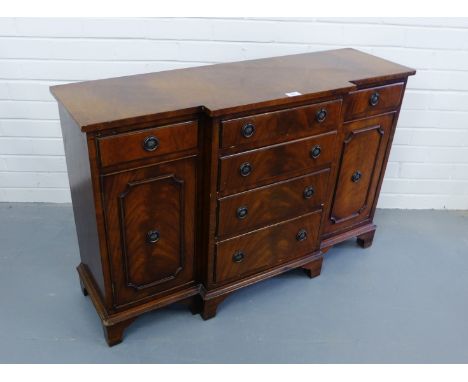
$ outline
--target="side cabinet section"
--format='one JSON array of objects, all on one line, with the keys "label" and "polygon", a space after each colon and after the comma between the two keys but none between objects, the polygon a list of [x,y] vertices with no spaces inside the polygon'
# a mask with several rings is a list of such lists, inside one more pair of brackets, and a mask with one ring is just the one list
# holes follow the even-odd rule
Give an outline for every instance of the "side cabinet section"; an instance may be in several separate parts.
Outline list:
[{"label": "side cabinet section", "polygon": [[329,233],[342,230],[363,222],[370,217],[380,175],[384,171],[383,163],[392,127],[395,113],[377,117],[344,123],[341,144],[341,155],[339,163],[338,174],[330,210],[324,232]]},{"label": "side cabinet section", "polygon": [[176,287],[184,285],[194,280],[194,223],[196,175],[195,157],[103,176],[104,203],[109,253],[113,282],[114,306],[119,307]]}]

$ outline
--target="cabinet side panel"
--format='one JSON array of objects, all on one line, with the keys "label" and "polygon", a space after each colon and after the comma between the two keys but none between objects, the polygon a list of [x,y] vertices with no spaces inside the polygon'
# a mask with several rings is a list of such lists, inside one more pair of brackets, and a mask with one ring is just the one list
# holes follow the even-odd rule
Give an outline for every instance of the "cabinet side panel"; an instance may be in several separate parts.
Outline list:
[{"label": "cabinet side panel", "polygon": [[104,282],[99,245],[99,240],[94,203],[93,189],[92,184],[86,137],[85,133],[82,133],[67,111],[59,104],[60,118],[65,151],[68,174],[69,181],[80,254],[81,262],[86,265],[98,287],[103,297],[104,295]]}]

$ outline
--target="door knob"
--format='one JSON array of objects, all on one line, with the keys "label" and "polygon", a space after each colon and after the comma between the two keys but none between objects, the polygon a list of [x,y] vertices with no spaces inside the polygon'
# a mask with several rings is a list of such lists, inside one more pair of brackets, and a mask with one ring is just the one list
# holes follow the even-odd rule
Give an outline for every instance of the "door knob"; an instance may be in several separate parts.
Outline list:
[{"label": "door knob", "polygon": [[359,171],[355,171],[352,175],[351,179],[354,183],[358,182],[361,178],[362,177],[362,173]]}]

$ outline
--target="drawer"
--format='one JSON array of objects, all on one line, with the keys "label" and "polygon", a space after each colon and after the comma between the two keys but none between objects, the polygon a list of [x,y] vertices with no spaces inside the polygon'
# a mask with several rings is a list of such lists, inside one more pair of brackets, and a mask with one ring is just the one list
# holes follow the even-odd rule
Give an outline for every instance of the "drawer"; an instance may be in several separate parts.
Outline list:
[{"label": "drawer", "polygon": [[216,248],[216,267],[215,282],[225,282],[251,274],[264,268],[277,265],[310,253],[318,248],[318,238],[321,216],[321,210],[293,219],[259,230],[217,243]]},{"label": "drawer", "polygon": [[198,125],[197,121],[187,122],[164,126],[99,138],[98,141],[100,160],[102,166],[104,167],[141,159],[154,158],[163,155],[190,149],[197,147],[198,133]]},{"label": "drawer", "polygon": [[345,100],[344,110],[345,120],[348,120],[365,116],[373,115],[397,109],[401,103],[404,87],[403,83],[377,87],[351,92]]},{"label": "drawer", "polygon": [[219,204],[218,235],[222,236],[246,231],[316,210],[324,201],[330,169],[325,169],[318,172],[295,178],[220,199]]},{"label": "drawer", "polygon": [[328,133],[313,137],[267,147],[238,154],[231,155],[220,159],[220,182],[219,189],[224,194],[231,194],[241,189],[261,183],[275,180],[288,175],[299,175],[313,171],[314,167],[324,165],[333,161],[336,155],[335,146],[337,132],[333,131]]},{"label": "drawer", "polygon": [[249,147],[257,147],[262,144],[271,144],[280,142],[318,134],[329,130],[336,130],[339,124],[342,100],[336,100],[301,107],[255,115],[236,119],[227,120],[222,122],[221,143],[222,148],[228,148],[239,146],[249,145]]}]

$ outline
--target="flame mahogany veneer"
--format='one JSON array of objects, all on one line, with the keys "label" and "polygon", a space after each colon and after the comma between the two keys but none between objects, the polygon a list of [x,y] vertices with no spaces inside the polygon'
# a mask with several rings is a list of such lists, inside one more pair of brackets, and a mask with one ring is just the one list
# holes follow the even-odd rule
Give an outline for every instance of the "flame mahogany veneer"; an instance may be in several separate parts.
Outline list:
[{"label": "flame mahogany veneer", "polygon": [[127,326],[141,314],[177,302],[185,302],[205,319],[213,317],[220,302],[235,290],[292,269],[303,267],[311,278],[320,274],[323,254],[336,243],[356,236],[361,247],[371,246],[375,229],[373,217],[408,76],[415,74],[415,70],[351,49],[302,54],[54,86],[50,90],[58,101],[81,260],[78,271],[83,293],[90,296],[102,322],[108,345],[119,343]]}]

